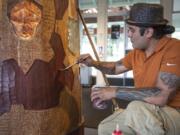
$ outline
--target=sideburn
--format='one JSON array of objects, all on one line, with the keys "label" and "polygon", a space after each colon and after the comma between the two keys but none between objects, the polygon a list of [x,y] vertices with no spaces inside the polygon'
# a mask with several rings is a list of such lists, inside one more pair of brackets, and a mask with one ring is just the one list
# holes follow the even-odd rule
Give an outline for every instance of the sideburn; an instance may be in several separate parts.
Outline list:
[{"label": "sideburn", "polygon": [[147,27],[140,27],[139,31],[141,36],[143,36],[145,32],[146,28]]}]

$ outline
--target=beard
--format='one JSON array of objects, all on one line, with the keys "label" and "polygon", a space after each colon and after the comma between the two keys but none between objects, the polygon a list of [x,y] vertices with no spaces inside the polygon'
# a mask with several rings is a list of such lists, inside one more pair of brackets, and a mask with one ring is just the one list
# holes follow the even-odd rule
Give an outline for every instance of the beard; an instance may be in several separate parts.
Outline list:
[{"label": "beard", "polygon": [[143,51],[146,50],[146,45],[142,44],[138,44],[132,43],[132,46],[134,49],[138,49]]}]

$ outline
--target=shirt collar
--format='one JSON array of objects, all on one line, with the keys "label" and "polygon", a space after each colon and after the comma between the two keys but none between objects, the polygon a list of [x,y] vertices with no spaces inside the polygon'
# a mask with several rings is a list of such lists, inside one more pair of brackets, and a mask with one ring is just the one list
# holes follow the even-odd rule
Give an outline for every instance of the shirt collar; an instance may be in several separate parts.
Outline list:
[{"label": "shirt collar", "polygon": [[163,47],[164,49],[164,47],[166,44],[171,38],[170,38],[166,36],[165,36],[159,40],[156,46],[155,51],[156,52],[160,51]]}]

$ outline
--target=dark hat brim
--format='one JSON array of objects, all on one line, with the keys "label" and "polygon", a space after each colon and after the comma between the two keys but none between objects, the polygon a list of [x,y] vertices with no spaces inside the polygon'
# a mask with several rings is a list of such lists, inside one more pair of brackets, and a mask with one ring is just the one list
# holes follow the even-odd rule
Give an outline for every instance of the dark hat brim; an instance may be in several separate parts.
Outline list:
[{"label": "dark hat brim", "polygon": [[151,23],[143,22],[139,22],[133,21],[129,19],[126,19],[125,21],[127,24],[139,26],[145,26],[143,27],[153,26],[166,25],[168,22],[169,21],[165,19],[160,22],[156,23],[155,22]]}]

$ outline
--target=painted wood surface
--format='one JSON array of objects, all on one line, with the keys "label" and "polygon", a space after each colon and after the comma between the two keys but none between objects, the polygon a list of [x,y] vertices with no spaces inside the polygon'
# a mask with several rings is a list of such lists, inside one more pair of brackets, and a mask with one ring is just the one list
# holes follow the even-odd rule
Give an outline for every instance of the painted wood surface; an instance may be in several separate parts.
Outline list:
[{"label": "painted wood surface", "polygon": [[[52,1],[42,0],[29,0],[41,10],[42,14],[41,20],[37,27],[35,34],[29,39],[25,40],[19,37],[18,36],[13,25],[11,16],[12,10],[17,4],[23,2],[23,0],[2,0],[0,3],[0,52],[0,60],[3,61],[3,64],[7,65],[13,69],[15,73],[14,79],[15,83],[14,87],[10,90],[10,94],[11,107],[9,111],[0,116],[0,135],[56,135],[74,134],[71,132],[73,132],[79,135],[83,134],[82,130],[83,124],[81,109],[81,89],[79,79],[79,67],[76,65],[68,70],[63,72],[59,71],[58,68],[63,68],[76,61],[76,60],[79,55],[79,37],[78,30],[79,32],[78,23],[79,23],[76,12],[77,2],[76,0],[56,0]],[[76,35],[69,37],[76,30]],[[26,14],[22,18],[27,20]],[[14,19],[18,22],[19,17]],[[72,24],[72,28],[67,24]],[[23,12],[27,10],[24,8]]]}]

